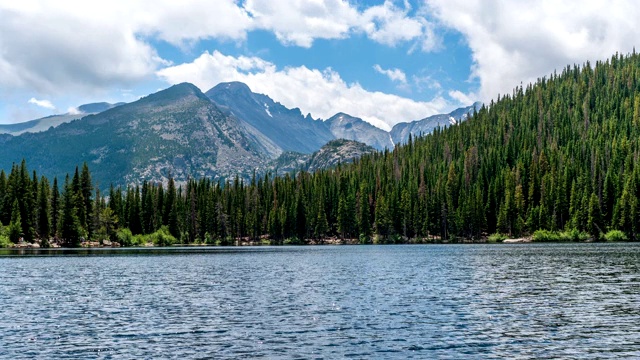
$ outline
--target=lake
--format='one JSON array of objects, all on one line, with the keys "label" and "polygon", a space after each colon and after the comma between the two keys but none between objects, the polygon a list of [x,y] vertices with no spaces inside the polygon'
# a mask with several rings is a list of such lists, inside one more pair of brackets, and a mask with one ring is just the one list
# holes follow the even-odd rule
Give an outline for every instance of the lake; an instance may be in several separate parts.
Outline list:
[{"label": "lake", "polygon": [[36,251],[0,250],[0,358],[22,359],[159,358],[398,358],[441,359],[542,358],[640,358],[640,244],[513,244],[497,245],[308,246],[304,247],[186,248],[64,250]]}]

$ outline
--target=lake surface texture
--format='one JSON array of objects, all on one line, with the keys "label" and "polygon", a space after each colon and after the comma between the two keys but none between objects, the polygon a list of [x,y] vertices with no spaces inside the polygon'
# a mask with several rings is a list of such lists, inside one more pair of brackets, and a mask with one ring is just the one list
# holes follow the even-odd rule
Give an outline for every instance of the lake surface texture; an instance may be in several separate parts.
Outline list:
[{"label": "lake surface texture", "polygon": [[82,359],[95,358],[416,358],[485,359],[496,358],[640,358],[640,244],[525,244],[513,245],[349,246],[230,248],[108,249],[42,252],[36,254],[53,256],[16,256],[15,250],[2,250],[0,260],[0,358]]}]

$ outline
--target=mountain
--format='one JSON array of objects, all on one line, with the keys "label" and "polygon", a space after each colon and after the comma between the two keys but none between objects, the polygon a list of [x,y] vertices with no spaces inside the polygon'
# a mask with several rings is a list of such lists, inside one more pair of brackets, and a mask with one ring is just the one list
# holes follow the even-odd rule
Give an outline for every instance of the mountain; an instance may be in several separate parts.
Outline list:
[{"label": "mountain", "polygon": [[238,82],[220,83],[205,94],[227,113],[236,117],[245,124],[245,128],[255,139],[267,139],[278,148],[270,153],[275,154],[284,151],[293,151],[303,153],[311,153],[317,150],[329,141],[335,138],[322,121],[315,120],[308,115],[304,117],[298,108],[289,109],[265,95],[253,93],[246,84]]},{"label": "mountain", "polygon": [[393,148],[394,144],[389,133],[370,124],[359,118],[343,113],[338,113],[324,122],[336,139],[345,139],[358,141],[366,144],[380,150],[389,149]]},{"label": "mountain", "polygon": [[0,167],[8,170],[13,162],[19,163],[23,157],[39,174],[61,177],[76,165],[87,162],[92,169],[94,180],[103,188],[113,182],[117,184],[137,183],[143,180],[163,181],[171,173],[179,182],[191,177],[225,177],[237,174],[248,177],[255,168],[264,166],[267,160],[257,145],[245,133],[239,120],[224,113],[194,85],[183,83],[148,96],[135,102],[119,106],[40,133],[29,133],[14,137],[0,137]]},{"label": "mountain", "polygon": [[[336,171],[326,170],[227,187],[222,191],[216,182],[191,179],[186,188],[198,190],[170,197],[170,213],[184,219],[194,214],[211,221],[148,221],[141,227],[141,212],[130,211],[140,206],[140,195],[121,197],[115,210],[121,221],[114,226],[138,226],[131,231],[151,233],[166,225],[174,236],[188,237],[190,242],[207,237],[211,243],[222,239],[264,241],[281,244],[286,240],[304,243],[335,237],[370,242],[498,241],[506,236],[531,238],[535,241],[640,240],[640,165],[637,160],[640,151],[640,55],[634,53],[627,56],[616,54],[610,60],[566,68],[525,87],[520,86],[488,107],[484,106],[470,119],[417,139],[410,144],[397,144],[393,150],[363,155],[361,159]],[[154,145],[150,132],[160,139],[174,138],[152,151],[159,157],[188,141],[197,145],[209,137],[224,137],[230,150],[247,156],[234,158],[232,163],[250,162],[255,151],[236,130],[243,128],[239,120],[225,115],[192,85],[179,85],[142,100],[41,133],[18,136],[0,135],[0,159],[5,160],[7,143],[14,150],[28,147],[48,153],[62,146],[76,147],[79,153],[90,151],[81,139],[103,145],[105,136],[110,136],[121,148],[106,149],[105,154],[122,149],[121,158],[138,157],[140,150],[129,145],[144,137],[146,141],[136,147]],[[23,233],[33,232],[38,223],[26,201],[34,201],[29,173],[15,167],[20,173],[0,182],[1,215],[11,220],[12,204],[18,203]],[[143,215],[150,219],[162,219],[158,207],[147,204]],[[314,157],[322,167],[334,162],[335,155],[323,156],[322,151]],[[45,133],[53,133],[62,138],[59,143],[42,145]],[[90,209],[91,202],[69,201],[67,207]],[[57,153],[37,159],[55,164],[62,161]],[[218,157],[225,152],[219,139],[211,139]],[[208,127],[216,127],[204,135],[194,132]],[[341,147],[330,144],[326,148],[330,152]],[[74,135],[86,131],[81,138]]]},{"label": "mountain", "polygon": [[407,143],[410,134],[413,137],[429,134],[439,127],[443,128],[453,124],[456,124],[467,119],[469,115],[481,108],[482,104],[483,103],[477,102],[470,106],[457,109],[448,114],[441,114],[435,115],[419,120],[411,122],[399,123],[394,126],[390,132],[392,140],[394,144],[403,143]]},{"label": "mountain", "polygon": [[475,109],[479,109],[482,104],[478,102],[471,106],[457,109],[448,114],[435,115],[424,119],[407,123],[399,123],[389,132],[378,128],[359,118],[340,112],[325,121],[315,120],[309,115],[303,116],[299,108],[289,109],[265,95],[252,92],[246,84],[239,82],[220,83],[205,94],[217,104],[223,111],[240,119],[249,135],[257,143],[263,145],[263,151],[273,158],[284,152],[290,151],[309,154],[317,150],[329,141],[336,139],[347,139],[365,143],[379,150],[394,148],[394,144],[407,142],[409,135],[417,136],[430,133],[438,126],[442,127],[465,120]]},{"label": "mountain", "polygon": [[318,151],[314,153],[306,163],[306,170],[311,172],[336,166],[340,163],[349,163],[365,154],[376,153],[376,149],[364,143],[351,140],[339,139],[331,141],[325,145]]},{"label": "mountain", "polygon": [[20,123],[12,124],[0,124],[0,134],[6,134],[16,136],[28,132],[40,132],[45,131],[52,127],[56,127],[61,124],[73,121],[85,116],[87,114],[62,114],[60,115],[53,115]]},{"label": "mountain", "polygon": [[[539,77],[536,83],[517,87],[513,92],[482,108],[470,119],[417,139],[408,145],[397,144],[393,150],[366,155],[352,165],[343,165],[339,171],[321,171],[225,189],[224,193],[216,189],[216,184],[199,186],[198,199],[182,197],[180,209],[194,203],[203,218],[227,219],[232,225],[222,226],[213,221],[199,230],[216,239],[232,236],[240,240],[246,237],[258,240],[272,239],[276,244],[295,237],[301,243],[330,237],[380,243],[449,241],[453,242],[497,240],[501,237],[529,237],[541,241],[557,240],[572,241],[626,239],[640,241],[640,161],[640,55],[634,53],[628,56],[614,55],[608,60],[582,66],[569,66],[547,77]],[[590,251],[609,251],[610,247],[590,246]]]},{"label": "mountain", "polygon": [[[380,150],[393,148],[395,144],[391,135],[397,135],[397,141],[405,141],[409,133],[417,134],[430,131],[445,118],[465,119],[471,108],[459,109],[447,115],[437,116],[407,124],[398,124],[391,134],[357,118],[344,113],[339,113],[325,121],[302,115],[299,109],[289,109],[265,95],[253,93],[244,83],[221,83],[204,94],[194,85],[185,83],[173,86],[129,104],[92,103],[80,106],[78,110],[95,114],[56,116],[22,124],[6,125],[10,129],[4,134],[0,133],[0,167],[8,170],[13,162],[19,162],[24,158],[38,173],[51,176],[63,176],[69,169],[86,162],[93,168],[95,180],[101,185],[138,183],[143,180],[164,181],[170,172],[179,182],[191,177],[224,178],[237,175],[248,179],[254,171],[278,170],[302,168],[312,171],[346,161],[373,150],[356,146],[354,142],[329,142],[339,139],[354,140]],[[57,127],[51,125],[55,119]]]},{"label": "mountain", "polygon": [[102,112],[125,104],[124,102],[121,102],[113,104],[105,102],[100,102],[96,103],[85,104],[78,107],[79,111],[85,114],[93,114]]},{"label": "mountain", "polygon": [[333,167],[339,164],[349,163],[358,158],[364,155],[376,152],[376,149],[364,143],[351,140],[341,139],[337,139],[329,142],[312,154],[305,154],[288,151],[283,153],[276,159],[270,163],[268,169],[279,174],[302,170],[312,172]]},{"label": "mountain", "polygon": [[56,127],[64,123],[70,122],[74,120],[79,119],[87,115],[101,112],[125,104],[123,103],[112,104],[103,102],[82,105],[78,107],[79,113],[70,113],[57,115],[53,115],[42,118],[14,124],[0,124],[0,134],[8,134],[16,136],[28,132],[32,133],[45,131],[52,127]]}]

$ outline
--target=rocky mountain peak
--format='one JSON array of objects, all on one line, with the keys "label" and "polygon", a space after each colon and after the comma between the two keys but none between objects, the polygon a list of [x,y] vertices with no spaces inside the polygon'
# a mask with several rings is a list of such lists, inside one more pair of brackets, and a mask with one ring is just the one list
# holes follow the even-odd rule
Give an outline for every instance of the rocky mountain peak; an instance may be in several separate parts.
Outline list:
[{"label": "rocky mountain peak", "polygon": [[138,103],[164,103],[182,100],[186,98],[193,97],[208,101],[207,96],[196,86],[190,83],[179,83],[168,88],[149,95],[139,100]]},{"label": "rocky mountain peak", "polygon": [[224,82],[217,85],[205,93],[210,96],[219,93],[226,93],[235,95],[239,95],[250,96],[252,93],[250,88],[245,84],[241,82],[236,81],[232,82]]}]

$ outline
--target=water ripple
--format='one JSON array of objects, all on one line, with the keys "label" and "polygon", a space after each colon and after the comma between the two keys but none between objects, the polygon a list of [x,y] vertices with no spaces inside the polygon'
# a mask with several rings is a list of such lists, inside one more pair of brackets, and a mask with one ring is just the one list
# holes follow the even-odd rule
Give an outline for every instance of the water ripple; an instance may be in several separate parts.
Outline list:
[{"label": "water ripple", "polygon": [[24,359],[195,358],[266,358],[270,359],[355,358],[531,359],[536,358],[640,358],[640,244],[530,244],[525,245],[285,247],[240,249],[234,248],[73,251],[1,253],[0,264],[4,277],[0,285],[0,358]]}]

